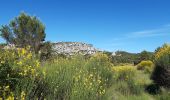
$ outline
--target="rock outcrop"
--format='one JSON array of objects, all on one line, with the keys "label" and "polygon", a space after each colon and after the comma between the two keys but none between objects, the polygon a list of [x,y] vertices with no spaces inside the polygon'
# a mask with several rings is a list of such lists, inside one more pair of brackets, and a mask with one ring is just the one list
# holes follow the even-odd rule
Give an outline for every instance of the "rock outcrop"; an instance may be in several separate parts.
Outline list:
[{"label": "rock outcrop", "polygon": [[68,55],[81,54],[86,55],[87,54],[91,55],[94,54],[100,50],[96,50],[98,49],[94,48],[92,44],[88,44],[79,42],[56,42],[58,43],[53,43],[53,49],[56,54],[63,54]]}]

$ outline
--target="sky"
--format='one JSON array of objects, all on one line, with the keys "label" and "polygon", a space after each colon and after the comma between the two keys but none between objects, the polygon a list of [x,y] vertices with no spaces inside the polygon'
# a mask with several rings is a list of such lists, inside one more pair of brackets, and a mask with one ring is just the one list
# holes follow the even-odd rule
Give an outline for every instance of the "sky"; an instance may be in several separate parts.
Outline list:
[{"label": "sky", "polygon": [[[8,24],[13,18],[17,16],[22,12],[24,12],[32,16],[37,16],[41,22],[45,25],[46,29],[46,41],[57,42],[61,41],[78,42],[83,42],[91,44],[95,47],[101,50],[115,51],[120,50],[137,53],[145,50],[150,51],[154,51],[158,47],[164,44],[170,42],[170,0],[0,0],[1,5],[0,8],[0,26],[3,25]],[[1,37],[0,39],[1,43],[5,42]]]}]

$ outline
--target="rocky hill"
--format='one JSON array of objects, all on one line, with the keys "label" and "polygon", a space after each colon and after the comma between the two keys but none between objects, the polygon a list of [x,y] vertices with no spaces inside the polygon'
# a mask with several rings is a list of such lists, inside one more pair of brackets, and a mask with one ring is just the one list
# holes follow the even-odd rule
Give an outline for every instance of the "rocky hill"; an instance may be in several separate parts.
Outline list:
[{"label": "rocky hill", "polygon": [[82,55],[90,54],[88,55],[94,54],[99,51],[98,49],[94,48],[92,44],[88,44],[80,42],[56,42],[58,43],[53,43],[53,51],[54,49],[55,53],[60,54],[72,55],[77,54],[84,54]]}]

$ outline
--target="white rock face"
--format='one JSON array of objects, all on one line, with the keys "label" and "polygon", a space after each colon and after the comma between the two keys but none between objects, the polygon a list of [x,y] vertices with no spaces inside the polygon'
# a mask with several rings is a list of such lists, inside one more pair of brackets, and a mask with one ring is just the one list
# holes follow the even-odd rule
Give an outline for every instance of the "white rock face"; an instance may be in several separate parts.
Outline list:
[{"label": "white rock face", "polygon": [[90,54],[88,55],[94,54],[99,51],[97,49],[92,46],[94,45],[78,42],[58,42],[53,44],[53,51],[54,49],[55,53],[60,54],[72,55],[77,54],[84,54],[82,55]]}]

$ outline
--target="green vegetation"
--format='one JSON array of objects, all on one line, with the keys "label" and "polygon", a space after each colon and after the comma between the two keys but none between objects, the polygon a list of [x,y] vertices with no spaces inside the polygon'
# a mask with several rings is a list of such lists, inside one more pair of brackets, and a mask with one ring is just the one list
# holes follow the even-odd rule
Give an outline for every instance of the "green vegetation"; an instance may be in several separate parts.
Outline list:
[{"label": "green vegetation", "polygon": [[135,60],[136,59],[137,59],[139,55],[134,53],[130,53],[123,51],[119,51],[115,52],[115,55],[111,57],[112,59],[112,63],[116,65],[118,65],[124,63],[128,63],[133,64]]},{"label": "green vegetation", "polygon": [[111,63],[108,62],[108,57],[102,54],[97,54],[97,55],[89,59],[88,61],[84,59],[85,58],[81,56],[77,56],[70,59],[66,59],[60,58],[53,61],[53,63],[51,62],[46,63],[44,66],[45,69],[48,74],[46,76],[46,80],[49,84],[50,93],[47,97],[47,98],[52,99],[57,99],[61,100],[64,99],[69,100],[67,99],[76,100],[88,100],[86,99],[93,100],[100,99],[104,98],[104,95],[107,88],[110,87],[110,86],[112,82],[112,78],[113,74],[111,70]]},{"label": "green vegetation", "polygon": [[116,51],[114,55],[113,56],[111,52],[104,51],[103,53],[107,55],[111,58],[111,62],[115,65],[119,65],[132,64],[136,65],[140,63],[141,61],[145,60],[149,60],[153,61],[154,60],[153,57],[153,52],[149,52],[144,50],[145,51],[143,51],[140,53],[129,53],[125,51]]},{"label": "green vegetation", "polygon": [[143,70],[147,73],[152,73],[152,72],[154,68],[154,63],[152,61],[148,60],[149,61],[141,61],[137,66],[138,71],[139,70]]},{"label": "green vegetation", "polygon": [[[0,83],[1,91],[1,98],[7,98],[10,100],[17,99],[15,98],[24,99],[45,99],[49,100],[53,99],[66,100],[87,100],[85,99],[94,100],[110,100],[114,99],[119,100],[146,100],[150,99],[157,100],[166,100],[169,96],[166,88],[162,88],[158,94],[152,95],[146,92],[146,88],[151,84],[152,84],[152,80],[150,80],[150,74],[143,71],[137,70],[137,67],[131,65],[121,66],[114,66],[109,59],[107,55],[101,53],[94,55],[88,59],[83,56],[78,55],[70,58],[62,58],[62,57],[46,61],[40,65],[39,61],[34,59],[36,59],[28,50],[22,49],[16,50],[7,50],[1,54],[1,65],[0,70],[2,75]],[[20,59],[24,57],[26,59]],[[12,57],[9,55],[13,55]],[[10,99],[9,98],[14,98]]]},{"label": "green vegetation", "polygon": [[156,52],[155,55],[155,69],[152,75],[152,79],[153,79],[155,83],[161,86],[168,88],[170,88],[170,46],[166,44],[164,45],[163,46],[163,47],[159,49],[160,50]]}]

